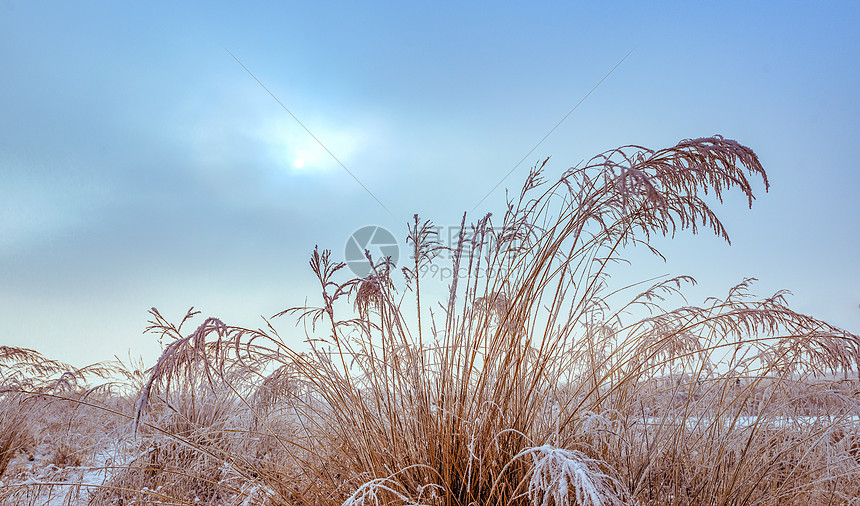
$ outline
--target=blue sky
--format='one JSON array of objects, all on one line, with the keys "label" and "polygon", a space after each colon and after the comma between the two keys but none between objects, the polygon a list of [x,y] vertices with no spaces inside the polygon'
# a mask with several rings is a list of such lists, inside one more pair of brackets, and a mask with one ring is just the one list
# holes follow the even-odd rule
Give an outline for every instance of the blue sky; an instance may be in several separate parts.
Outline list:
[{"label": "blue sky", "polygon": [[[856,146],[860,145],[860,7],[857,3],[667,4],[658,7],[633,3],[520,5],[512,3],[385,4],[283,3],[240,5],[201,3],[50,3],[5,0],[0,5],[0,343],[30,347],[79,365],[130,353],[152,360],[159,350],[153,336],[141,335],[152,305],[174,320],[192,305],[231,324],[257,327],[259,319],[318,296],[306,261],[316,243],[341,255],[349,233],[367,224],[383,225],[402,239],[413,212],[444,226],[456,224],[627,52],[634,51],[501,186],[517,189],[534,161],[550,155],[549,177],[604,150],[629,143],[662,149],[684,138],[723,134],[755,149],[773,182],[749,210],[742,199],[728,199],[720,210],[733,241],[731,248],[710,237],[685,234],[661,243],[670,260],[665,264],[647,259],[619,277],[690,273],[701,282],[690,294],[691,303],[720,294],[747,275],[761,279],[754,290],[764,296],[783,288],[793,291],[792,306],[855,332],[860,331],[860,237]],[[385,212],[226,52],[234,53],[392,212]],[[499,188],[470,216],[503,211],[504,191]],[[283,333],[298,343],[303,336],[282,320]]]}]

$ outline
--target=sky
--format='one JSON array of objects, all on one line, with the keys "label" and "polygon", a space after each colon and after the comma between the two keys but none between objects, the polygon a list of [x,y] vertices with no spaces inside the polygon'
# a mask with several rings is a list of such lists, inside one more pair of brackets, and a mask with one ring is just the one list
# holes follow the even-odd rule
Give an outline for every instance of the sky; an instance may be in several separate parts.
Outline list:
[{"label": "sky", "polygon": [[[367,225],[383,227],[402,242],[414,212],[449,230],[467,210],[471,221],[488,212],[503,214],[506,188],[518,191],[531,165],[549,155],[548,179],[605,150],[632,143],[659,150],[683,139],[720,134],[748,146],[758,154],[773,185],[767,194],[760,183],[751,211],[742,198],[730,198],[717,209],[732,239],[731,246],[705,234],[682,233],[659,243],[668,259],[665,263],[645,258],[617,276],[643,278],[666,273],[693,275],[700,283],[687,294],[691,304],[720,295],[747,276],[759,278],[752,291],[765,297],[780,289],[792,290],[791,307],[860,333],[860,201],[856,146],[860,144],[860,5],[854,2],[802,3],[641,4],[632,2],[486,3],[281,2],[244,4],[201,2],[51,2],[2,0],[0,10],[0,344],[27,347],[79,366],[115,357],[141,356],[149,364],[159,355],[156,336],[143,333],[151,306],[177,322],[191,305],[234,326],[259,327],[263,317],[319,298],[307,261],[316,244],[342,259],[350,234]],[[304,336],[289,320],[275,322],[284,339],[299,346]],[[532,152],[536,145],[585,96],[580,105]]]}]

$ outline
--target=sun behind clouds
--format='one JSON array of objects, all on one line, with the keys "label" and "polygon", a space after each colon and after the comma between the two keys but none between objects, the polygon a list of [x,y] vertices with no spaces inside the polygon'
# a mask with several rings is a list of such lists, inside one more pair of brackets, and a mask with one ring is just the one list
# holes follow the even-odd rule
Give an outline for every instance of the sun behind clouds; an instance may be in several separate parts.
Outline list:
[{"label": "sun behind clouds", "polygon": [[[347,129],[316,124],[312,126],[316,140],[289,118],[278,117],[262,124],[258,131],[258,138],[267,146],[271,161],[293,172],[307,173],[334,170],[338,164],[332,153],[344,163],[349,164],[354,154],[363,140],[363,136]],[[325,143],[325,147],[319,143]]]}]

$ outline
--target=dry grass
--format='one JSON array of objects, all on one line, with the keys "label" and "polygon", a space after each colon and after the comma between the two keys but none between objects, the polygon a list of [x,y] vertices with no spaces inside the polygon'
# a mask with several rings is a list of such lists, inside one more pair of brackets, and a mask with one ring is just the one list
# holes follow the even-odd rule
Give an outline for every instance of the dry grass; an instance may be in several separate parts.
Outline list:
[{"label": "dry grass", "polygon": [[[708,202],[721,201],[725,192],[740,192],[753,204],[753,177],[769,182],[753,150],[719,136],[685,141],[659,151],[631,145],[599,155],[547,185],[538,166],[497,223],[490,214],[466,228],[452,254],[456,277],[445,300],[434,306],[422,299],[421,272],[442,249],[429,222],[414,218],[407,228],[412,257],[401,283],[388,260],[370,258],[374,271],[365,279],[348,279],[329,251],[314,250],[309,264],[321,285],[321,306],[290,308],[275,317],[296,316],[309,338],[303,351],[288,346],[268,320],[260,330],[234,327],[210,317],[188,334],[183,328],[198,315],[191,311],[175,326],[153,308],[149,330],[167,343],[157,363],[143,376],[138,368],[114,366],[72,371],[29,350],[3,349],[4,404],[32,403],[24,424],[3,412],[0,423],[55,437],[54,466],[80,467],[109,445],[96,433],[111,434],[114,445],[102,479],[87,491],[70,489],[66,500],[103,504],[435,505],[694,504],[845,504],[860,495],[860,410],[858,401],[860,337],[789,309],[785,292],[762,298],[752,295],[753,280],[743,280],[724,296],[694,307],[682,299],[683,287],[694,280],[685,276],[614,288],[608,273],[627,248],[640,245],[658,255],[652,237],[708,230],[728,241],[727,232]],[[39,429],[33,415],[61,402],[91,412],[91,420],[74,415],[76,425],[95,430]],[[8,487],[1,497],[9,503],[37,503],[51,482],[44,480],[29,485]],[[124,376],[120,390],[85,390],[83,378],[108,374]],[[0,466],[9,466],[22,438],[4,430],[0,439]],[[404,304],[415,304],[415,322],[404,316]],[[52,386],[36,380],[63,371]],[[121,392],[137,390],[136,403]]]}]

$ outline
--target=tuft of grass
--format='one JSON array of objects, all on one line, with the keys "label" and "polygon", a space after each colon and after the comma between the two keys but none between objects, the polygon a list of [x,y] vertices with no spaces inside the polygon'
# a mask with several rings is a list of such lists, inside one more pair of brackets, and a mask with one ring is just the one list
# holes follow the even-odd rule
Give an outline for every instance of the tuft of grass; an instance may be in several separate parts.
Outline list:
[{"label": "tuft of grass", "polygon": [[[294,317],[307,337],[303,350],[288,345],[268,319],[258,330],[233,326],[208,317],[189,333],[183,328],[199,314],[192,309],[175,326],[153,308],[149,328],[165,345],[161,357],[148,372],[119,368],[137,400],[102,389],[98,404],[85,395],[84,377],[103,370],[75,371],[51,384],[50,397],[97,408],[129,423],[110,425],[128,444],[127,458],[105,465],[105,479],[88,496],[91,504],[441,505],[746,504],[844,503],[860,495],[860,376],[860,337],[789,308],[786,291],[765,298],[753,295],[754,279],[743,279],[724,295],[694,306],[683,298],[684,287],[696,281],[687,276],[646,280],[631,286],[615,286],[609,274],[632,246],[660,255],[653,238],[708,231],[728,241],[729,235],[710,203],[738,191],[752,205],[756,180],[767,190],[769,181],[754,151],[735,141],[718,136],[686,140],[660,151],[629,145],[600,154],[548,184],[543,174],[547,159],[531,170],[524,185],[498,218],[488,214],[467,225],[450,251],[455,275],[443,300],[429,302],[422,274],[443,251],[431,222],[415,216],[406,226],[412,261],[398,271],[389,259],[370,257],[371,274],[351,280],[328,250],[313,249],[309,264],[320,285],[320,305],[289,308],[272,318]],[[25,384],[38,367],[66,370],[26,351],[9,354],[16,384]]]}]

